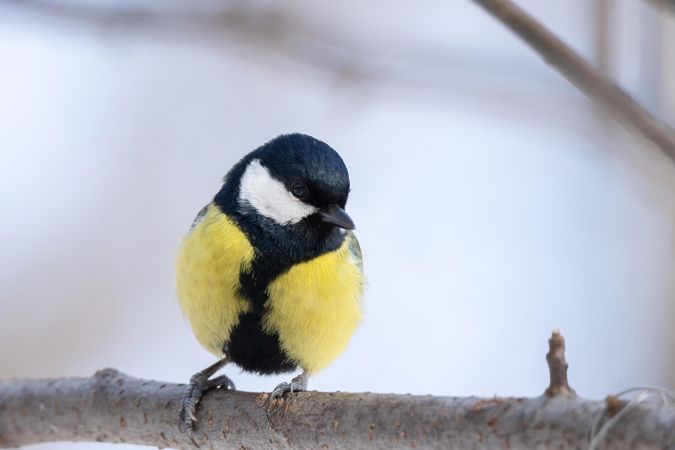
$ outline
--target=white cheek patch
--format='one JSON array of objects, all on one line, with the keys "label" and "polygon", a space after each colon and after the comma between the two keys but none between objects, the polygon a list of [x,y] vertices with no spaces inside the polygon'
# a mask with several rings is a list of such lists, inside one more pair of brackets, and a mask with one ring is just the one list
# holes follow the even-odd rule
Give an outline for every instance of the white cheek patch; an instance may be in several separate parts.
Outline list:
[{"label": "white cheek patch", "polygon": [[241,180],[239,198],[241,204],[247,204],[255,208],[257,212],[283,225],[296,223],[317,211],[315,207],[302,202],[290,193],[286,188],[283,183],[273,178],[267,169],[256,159],[249,163]]}]

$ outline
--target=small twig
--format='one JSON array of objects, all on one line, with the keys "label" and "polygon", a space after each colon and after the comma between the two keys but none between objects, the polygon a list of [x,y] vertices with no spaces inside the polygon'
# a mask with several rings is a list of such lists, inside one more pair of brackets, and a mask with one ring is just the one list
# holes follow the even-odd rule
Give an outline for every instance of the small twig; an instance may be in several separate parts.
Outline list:
[{"label": "small twig", "polygon": [[536,51],[550,64],[585,94],[623,122],[638,131],[646,138],[658,146],[675,163],[675,131],[646,110],[627,93],[605,76],[522,9],[510,0],[473,0],[520,37],[526,43]]},{"label": "small twig", "polygon": [[569,387],[567,376],[568,365],[565,358],[565,341],[559,330],[554,330],[549,341],[549,351],[546,356],[546,360],[548,364],[550,375],[550,382],[549,387],[545,390],[545,395],[552,397],[563,395],[564,396],[576,396],[575,391]]}]

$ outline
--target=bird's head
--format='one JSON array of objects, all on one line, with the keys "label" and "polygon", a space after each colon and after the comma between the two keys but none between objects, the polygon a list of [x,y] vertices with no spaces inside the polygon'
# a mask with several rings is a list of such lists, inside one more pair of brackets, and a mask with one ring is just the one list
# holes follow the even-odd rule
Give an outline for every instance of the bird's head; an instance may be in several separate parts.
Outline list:
[{"label": "bird's head", "polygon": [[348,230],[354,229],[354,223],[344,210],[348,197],[350,186],[347,168],[338,153],[325,143],[310,136],[302,134],[290,134],[277,137],[249,154],[240,162],[235,179],[228,180],[238,184],[236,191],[237,210],[244,216],[261,216],[281,226],[295,225],[302,222],[319,227],[337,227]]}]

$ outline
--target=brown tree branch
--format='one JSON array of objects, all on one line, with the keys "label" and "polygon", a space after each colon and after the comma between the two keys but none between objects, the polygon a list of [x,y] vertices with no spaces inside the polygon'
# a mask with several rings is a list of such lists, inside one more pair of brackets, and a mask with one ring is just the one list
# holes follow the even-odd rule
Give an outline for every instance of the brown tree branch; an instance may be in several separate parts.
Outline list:
[{"label": "brown tree branch", "polygon": [[[595,435],[594,448],[611,449],[652,449],[675,448],[675,406],[649,403],[627,405],[611,395],[605,402],[587,400],[554,392],[535,398],[463,398],[381,394],[330,393],[306,392],[267,405],[267,394],[217,390],[207,394],[199,407],[196,437],[203,448],[331,448],[335,449],[372,448],[452,448],[475,449],[533,448],[586,449]],[[189,440],[177,428],[177,413],[184,385],[136,379],[111,369],[105,369],[88,378],[0,381],[0,447],[6,448],[51,441],[83,441],[122,442],[162,447],[191,448]],[[566,368],[561,336],[555,332],[550,342],[551,387],[567,385],[560,375]]]},{"label": "brown tree branch", "polygon": [[514,3],[509,0],[473,0],[506,26],[537,52],[550,64],[586,95],[623,122],[636,130],[660,148],[666,156],[675,162],[675,131],[650,113],[618,86],[602,74],[587,61]]}]

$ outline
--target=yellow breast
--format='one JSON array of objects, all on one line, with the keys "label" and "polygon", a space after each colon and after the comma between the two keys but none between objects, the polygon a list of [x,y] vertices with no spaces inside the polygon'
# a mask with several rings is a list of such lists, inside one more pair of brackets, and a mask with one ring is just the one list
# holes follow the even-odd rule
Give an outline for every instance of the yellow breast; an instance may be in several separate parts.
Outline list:
[{"label": "yellow breast", "polygon": [[242,270],[249,270],[254,254],[254,250],[243,232],[225,215],[221,213],[215,205],[210,204],[204,215],[185,238],[178,253],[177,262],[177,293],[180,305],[191,326],[198,341],[208,350],[217,355],[222,355],[222,346],[229,340],[230,332],[238,320],[240,314],[249,310],[250,306],[246,300],[239,295],[239,277]]},{"label": "yellow breast", "polygon": [[350,241],[355,243],[355,238],[350,236],[338,250],[325,254],[306,262],[295,265],[274,280],[267,288],[269,299],[266,305],[267,309],[263,324],[266,331],[278,334],[281,347],[289,357],[298,362],[301,368],[311,374],[324,368],[343,352],[362,317],[361,299],[363,287],[363,278],[359,263],[350,250]]}]

